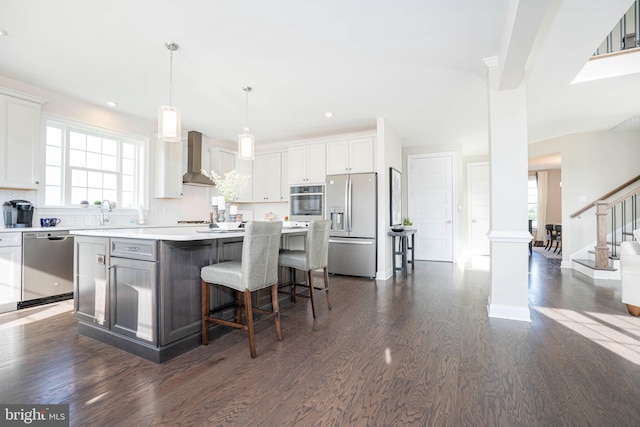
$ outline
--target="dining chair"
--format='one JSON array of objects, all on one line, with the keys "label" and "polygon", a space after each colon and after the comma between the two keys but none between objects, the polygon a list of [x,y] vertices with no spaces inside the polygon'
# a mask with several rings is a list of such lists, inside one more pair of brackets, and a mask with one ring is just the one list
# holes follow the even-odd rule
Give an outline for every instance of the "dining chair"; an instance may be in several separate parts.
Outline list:
[{"label": "dining chair", "polygon": [[[253,312],[264,314],[260,321],[274,317],[277,337],[280,342],[283,338],[281,330],[278,297],[278,256],[281,236],[282,222],[276,221],[253,221],[246,223],[242,249],[241,261],[227,261],[206,266],[201,269],[202,309],[202,339],[203,345],[208,345],[209,322],[213,322],[247,331],[251,357],[256,358],[256,349],[254,335],[254,325]],[[233,290],[237,304],[235,321],[214,317],[210,305],[211,285],[221,285]],[[271,288],[272,307],[271,311],[252,306],[251,296],[252,292],[267,287]],[[244,301],[245,323],[242,323],[241,314],[242,299]]]},{"label": "dining chair", "polygon": [[[326,296],[328,309],[332,309],[329,298],[329,285],[327,265],[328,265],[328,248],[329,232],[331,220],[311,220],[305,238],[305,250],[289,250],[281,252],[279,258],[279,266],[288,267],[291,273],[292,280],[291,283],[292,288],[291,292],[280,292],[286,294],[291,294],[295,302],[297,296],[309,298],[311,303],[313,317],[316,318],[315,300],[314,295],[316,291],[320,292],[324,292]],[[296,288],[298,284],[295,275],[295,270],[301,270],[306,272],[306,277],[305,284],[308,289],[308,295],[297,292]],[[323,268],[324,284],[324,288],[316,287],[313,283],[313,270]]]},{"label": "dining chair", "polygon": [[547,241],[545,247],[546,250],[550,250],[552,247],[555,240],[554,224],[546,224],[545,227],[546,235],[547,237]]},{"label": "dining chair", "polygon": [[554,230],[555,236],[554,238],[556,246],[553,252],[556,253],[557,250],[560,255],[562,251],[562,225],[560,224],[556,224],[554,226]]}]

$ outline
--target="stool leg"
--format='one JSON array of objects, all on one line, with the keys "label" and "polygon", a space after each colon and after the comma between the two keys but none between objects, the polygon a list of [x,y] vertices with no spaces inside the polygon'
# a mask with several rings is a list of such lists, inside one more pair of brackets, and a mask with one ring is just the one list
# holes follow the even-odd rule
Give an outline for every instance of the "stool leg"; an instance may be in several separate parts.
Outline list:
[{"label": "stool leg", "polygon": [[208,322],[207,318],[209,315],[209,306],[210,302],[209,285],[204,279],[201,279],[201,292],[202,296],[201,300],[202,320],[202,341],[203,345],[208,345]]},{"label": "stool leg", "polygon": [[278,285],[274,284],[271,288],[272,298],[272,304],[273,312],[276,313],[275,318],[275,324],[277,337],[279,341],[282,341],[283,339],[281,328],[278,294]]},{"label": "stool leg", "polygon": [[313,275],[313,271],[309,270],[307,273],[308,282],[309,290],[309,294],[311,302],[313,318],[315,319],[316,317],[315,302],[314,297],[314,293],[313,278],[312,280]]},{"label": "stool leg", "polygon": [[329,289],[328,270],[326,266],[323,269],[324,282],[325,288],[325,292],[327,301],[328,309],[331,310],[331,306],[329,298]]},{"label": "stool leg", "polygon": [[251,358],[256,358],[256,350],[254,334],[253,314],[251,298],[251,292],[248,288],[244,292],[244,297],[246,316],[246,323],[248,335]]},{"label": "stool leg", "polygon": [[296,285],[296,270],[292,267],[290,267],[290,272],[292,284],[292,299],[295,304],[297,302]]},{"label": "stool leg", "polygon": [[236,307],[236,323],[240,324],[241,322],[241,292],[239,291],[235,291]]}]

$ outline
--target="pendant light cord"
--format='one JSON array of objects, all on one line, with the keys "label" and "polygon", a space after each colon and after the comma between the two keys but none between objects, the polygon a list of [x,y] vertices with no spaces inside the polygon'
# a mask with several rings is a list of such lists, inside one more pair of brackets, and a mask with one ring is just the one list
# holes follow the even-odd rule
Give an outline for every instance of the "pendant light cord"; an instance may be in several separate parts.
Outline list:
[{"label": "pendant light cord", "polygon": [[170,49],[170,74],[169,93],[169,105],[172,105],[172,73],[173,55],[173,51],[174,50]]},{"label": "pendant light cord", "polygon": [[248,100],[249,92],[253,89],[249,86],[244,86],[243,89],[244,90],[246,94],[245,115],[245,125],[244,129],[248,132],[250,130],[249,125],[249,115],[248,104]]},{"label": "pendant light cord", "polygon": [[172,87],[173,67],[173,52],[179,48],[179,46],[177,43],[173,42],[165,42],[165,46],[170,52],[170,65],[169,98],[169,105],[172,105]]}]

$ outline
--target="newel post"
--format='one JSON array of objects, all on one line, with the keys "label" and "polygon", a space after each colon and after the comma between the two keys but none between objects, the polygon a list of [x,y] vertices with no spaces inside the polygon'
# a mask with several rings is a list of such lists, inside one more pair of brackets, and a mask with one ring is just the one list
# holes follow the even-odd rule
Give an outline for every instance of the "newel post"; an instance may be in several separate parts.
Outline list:
[{"label": "newel post", "polygon": [[597,238],[595,250],[595,264],[596,268],[609,268],[609,250],[606,238],[606,222],[608,213],[606,207],[607,203],[603,201],[594,202],[596,206],[597,226]]}]

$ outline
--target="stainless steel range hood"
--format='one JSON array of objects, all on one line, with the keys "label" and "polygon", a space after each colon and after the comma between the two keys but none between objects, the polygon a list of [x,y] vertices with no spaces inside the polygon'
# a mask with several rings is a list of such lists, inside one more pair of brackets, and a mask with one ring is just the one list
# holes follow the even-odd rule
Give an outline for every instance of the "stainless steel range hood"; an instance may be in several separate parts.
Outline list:
[{"label": "stainless steel range hood", "polygon": [[215,186],[214,182],[206,176],[201,173],[202,165],[202,133],[195,131],[188,131],[188,158],[187,173],[183,175],[183,184],[187,185],[208,186]]}]

